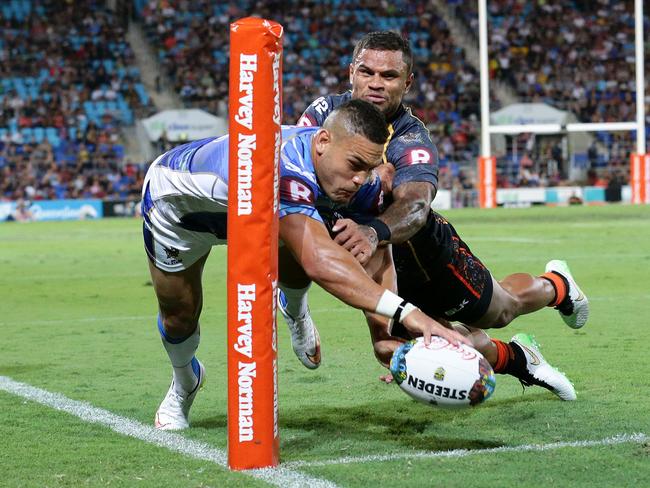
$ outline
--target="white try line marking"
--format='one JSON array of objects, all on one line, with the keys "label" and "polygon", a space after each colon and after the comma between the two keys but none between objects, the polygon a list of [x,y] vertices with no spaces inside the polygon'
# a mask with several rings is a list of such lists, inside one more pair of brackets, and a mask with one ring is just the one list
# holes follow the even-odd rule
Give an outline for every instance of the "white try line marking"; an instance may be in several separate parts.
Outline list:
[{"label": "white try line marking", "polygon": [[628,443],[642,443],[650,441],[650,437],[642,433],[616,435],[608,438],[597,440],[570,441],[545,444],[533,444],[481,449],[460,449],[445,451],[417,451],[379,455],[372,455],[356,457],[344,457],[336,459],[317,461],[300,461],[284,463],[285,467],[293,469],[309,467],[316,467],[374,462],[382,462],[406,459],[410,460],[419,459],[454,458],[460,458],[477,455],[483,456],[491,454],[508,453],[539,452],[567,448],[581,448],[618,445]]},{"label": "white try line marking", "polygon": [[[118,433],[142,440],[146,442],[193,458],[210,462],[227,469],[227,455],[225,451],[213,447],[205,443],[189,439],[177,433],[158,430],[151,426],[114,414],[109,411],[95,407],[87,403],[70,399],[61,394],[49,392],[24,383],[18,382],[8,377],[0,376],[0,389],[12,394],[72,415],[86,422],[103,425]],[[337,488],[337,485],[329,481],[298,472],[290,468],[283,466],[276,468],[269,468],[241,471],[241,474],[262,480],[274,486],[298,488],[310,487],[323,488]]]},{"label": "white try line marking", "polygon": [[[335,488],[339,486],[329,481],[300,473],[296,469],[304,468],[413,459],[460,458],[478,455],[506,453],[540,452],[568,448],[582,448],[617,445],[621,444],[650,442],[650,436],[643,433],[622,434],[598,440],[569,441],[544,444],[532,444],[482,449],[459,449],[447,451],[415,451],[382,455],[372,455],[356,457],[348,457],[319,461],[299,461],[283,463],[282,467],[240,471],[241,474],[257,478],[275,486],[284,487],[302,488],[306,486],[317,488]],[[87,422],[103,425],[114,431],[190,457],[214,463],[227,469],[227,457],[226,452],[202,442],[188,439],[179,434],[167,431],[160,431],[151,426],[117,415],[84,402],[73,400],[59,394],[40,389],[4,376],[0,376],[0,390],[73,415]]]}]

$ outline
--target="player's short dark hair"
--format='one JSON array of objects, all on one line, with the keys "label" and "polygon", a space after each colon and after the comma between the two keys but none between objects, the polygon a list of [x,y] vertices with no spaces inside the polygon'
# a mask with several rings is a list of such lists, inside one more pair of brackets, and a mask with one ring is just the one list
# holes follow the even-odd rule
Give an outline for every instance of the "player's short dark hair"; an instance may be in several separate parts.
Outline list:
[{"label": "player's short dark hair", "polygon": [[365,34],[356,44],[352,56],[353,63],[355,63],[358,56],[362,50],[366,49],[384,51],[401,51],[404,61],[407,66],[407,74],[412,73],[413,61],[413,55],[409,40],[402,37],[398,33],[391,31],[376,31]]},{"label": "player's short dark hair", "polygon": [[338,107],[332,112],[328,118],[334,115],[337,117],[345,117],[342,121],[345,126],[350,133],[361,135],[372,142],[378,144],[384,144],[388,138],[389,134],[386,120],[384,115],[379,108],[369,102],[359,99],[351,99]]}]

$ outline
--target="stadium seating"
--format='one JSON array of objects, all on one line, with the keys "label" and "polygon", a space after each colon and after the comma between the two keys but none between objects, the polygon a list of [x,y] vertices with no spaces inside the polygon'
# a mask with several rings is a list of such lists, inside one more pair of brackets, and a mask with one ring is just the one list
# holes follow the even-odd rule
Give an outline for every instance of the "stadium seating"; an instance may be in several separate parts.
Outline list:
[{"label": "stadium seating", "polygon": [[[524,2],[516,0],[490,0],[488,4],[490,75],[510,85],[522,102],[542,102],[575,114],[580,122],[618,122],[635,121],[634,2],[622,2],[615,0],[601,0],[594,2],[579,0],[568,1]],[[616,145],[624,145],[628,153],[632,150],[635,132],[615,133],[596,133],[596,138],[608,156],[617,151]],[[454,8],[457,15],[478,38],[478,2],[446,1]],[[646,79],[650,74],[650,65],[646,64]],[[610,157],[613,164],[617,164],[620,158]],[[650,107],[646,101],[646,114]]]},{"label": "stadium seating", "polygon": [[[228,90],[228,24],[235,19],[252,14],[281,21],[285,28],[284,91],[284,122],[294,123],[309,103],[321,95],[348,90],[348,66],[354,43],[367,30],[393,29],[408,37],[413,47],[415,82],[405,101],[427,125],[439,149],[442,188],[472,188],[472,168],[478,154],[479,76],[451,37],[448,26],[430,2],[398,0],[392,2],[313,0],[214,2],[179,0],[134,0],[135,18],[141,23],[165,73],[186,107],[199,107],[219,115],[226,115]],[[97,0],[82,2],[54,2],[50,0],[7,0],[0,5],[0,169],[31,161],[37,177],[46,173],[49,154],[61,168],[74,167],[87,176],[101,172],[99,162],[119,165],[125,156],[120,131],[154,110],[124,34],[124,26]],[[524,2],[517,0],[489,0],[492,76],[509,84],[523,101],[541,101],[574,112],[580,121],[630,120],[634,119],[633,52],[633,20],[630,4],[613,0]],[[602,133],[594,134],[600,150],[596,157],[574,154],[576,167],[606,169],[625,164],[635,133]],[[556,183],[538,175],[522,179],[520,158],[500,158],[505,185]],[[446,1],[473,32],[478,32],[476,2]],[[0,172],[0,198],[16,197],[16,190]],[[557,32],[562,42],[544,33]],[[491,99],[491,109],[498,109],[498,100]],[[575,63],[560,62],[577,56]],[[59,185],[56,194],[65,194]]]},{"label": "stadium seating", "polygon": [[[82,2],[54,2],[46,0],[9,0],[0,4],[0,136],[0,169],[8,167],[13,173],[1,172],[0,177],[0,199],[80,196],[89,193],[84,189],[97,174],[106,195],[123,194],[127,185],[122,184],[119,191],[112,192],[110,182],[119,181],[124,161],[124,146],[121,140],[120,128],[134,124],[134,116],[148,116],[153,110],[149,96],[141,82],[139,69],[134,63],[133,54],[125,38],[125,31],[112,12],[103,7],[104,2],[93,0]],[[78,188],[70,186],[70,181],[52,186],[42,178],[54,179],[51,163],[55,163],[59,173],[64,174],[72,168],[86,183]],[[132,192],[137,195],[134,178]],[[117,176],[109,176],[112,170]]]},{"label": "stadium seating", "polygon": [[348,67],[354,44],[371,26],[376,30],[396,30],[408,36],[412,44],[415,58],[414,68],[416,82],[407,100],[417,116],[426,122],[439,144],[443,161],[465,162],[474,160],[478,152],[477,123],[479,111],[478,74],[466,61],[463,51],[453,44],[448,27],[427,2],[399,0],[385,3],[372,2],[316,1],[296,0],[260,3],[251,0],[235,3],[186,2],[177,0],[154,3],[141,1],[135,4],[148,38],[156,48],[160,62],[187,107],[199,107],[224,116],[228,92],[228,23],[253,12],[260,17],[272,18],[285,26],[284,97],[284,119],[287,124],[295,122],[310,102],[325,94],[342,92],[348,89]]}]

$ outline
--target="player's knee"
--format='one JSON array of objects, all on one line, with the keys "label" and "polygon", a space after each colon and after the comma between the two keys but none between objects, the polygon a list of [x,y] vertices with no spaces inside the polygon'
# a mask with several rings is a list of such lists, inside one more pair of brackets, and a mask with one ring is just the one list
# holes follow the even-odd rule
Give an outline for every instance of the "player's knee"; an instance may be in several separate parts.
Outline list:
[{"label": "player's knee", "polygon": [[489,328],[501,328],[505,327],[513,321],[514,316],[511,312],[507,310],[503,310],[498,313],[489,325]]},{"label": "player's knee", "polygon": [[494,291],[493,297],[487,314],[492,317],[489,326],[491,328],[501,328],[506,326],[512,322],[517,317],[520,306],[519,299],[498,286]]},{"label": "player's knee", "polygon": [[176,309],[178,310],[164,312],[161,310],[162,323],[166,333],[171,337],[174,338],[186,337],[192,334],[198,325],[198,314],[192,312],[188,310]]}]

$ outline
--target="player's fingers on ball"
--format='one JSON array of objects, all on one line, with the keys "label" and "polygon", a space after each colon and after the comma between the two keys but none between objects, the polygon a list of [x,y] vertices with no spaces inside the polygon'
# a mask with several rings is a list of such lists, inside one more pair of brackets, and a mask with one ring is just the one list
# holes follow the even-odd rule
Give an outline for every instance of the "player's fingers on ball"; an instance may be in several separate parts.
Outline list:
[{"label": "player's fingers on ball", "polygon": [[430,343],[432,334],[430,330],[425,330],[423,334],[423,337],[425,346],[428,346]]}]

